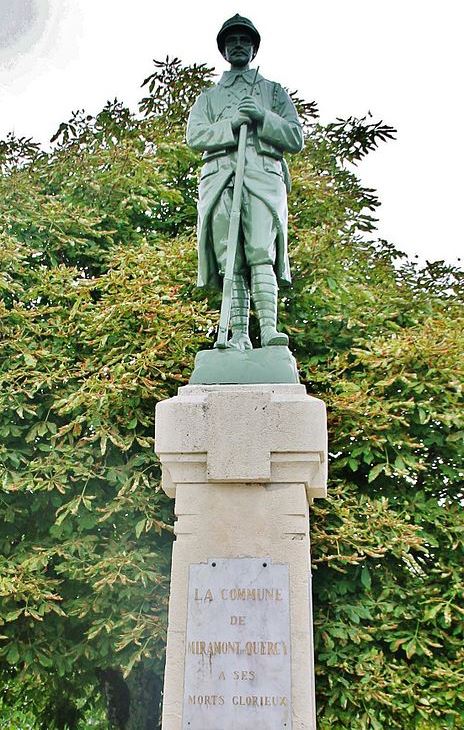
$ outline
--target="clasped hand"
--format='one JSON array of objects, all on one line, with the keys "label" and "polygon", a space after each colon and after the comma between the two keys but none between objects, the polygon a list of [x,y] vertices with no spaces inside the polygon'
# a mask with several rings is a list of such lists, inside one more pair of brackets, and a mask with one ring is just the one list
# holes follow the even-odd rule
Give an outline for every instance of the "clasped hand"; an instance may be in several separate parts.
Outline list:
[{"label": "clasped hand", "polygon": [[264,118],[264,110],[262,106],[257,103],[256,99],[251,96],[247,96],[238,104],[238,110],[232,120],[232,127],[235,129],[245,123],[249,124],[253,121],[262,122]]}]

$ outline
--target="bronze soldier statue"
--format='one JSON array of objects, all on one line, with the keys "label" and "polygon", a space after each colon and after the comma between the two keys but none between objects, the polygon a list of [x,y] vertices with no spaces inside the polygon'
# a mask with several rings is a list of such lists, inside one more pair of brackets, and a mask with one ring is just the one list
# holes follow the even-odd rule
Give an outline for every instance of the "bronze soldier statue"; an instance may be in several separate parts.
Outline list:
[{"label": "bronze soldier statue", "polygon": [[243,351],[253,348],[248,333],[250,293],[259,322],[262,347],[288,344],[288,336],[276,330],[278,284],[290,284],[291,280],[287,249],[287,193],[291,187],[288,169],[283,156],[285,152],[299,152],[303,146],[302,129],[294,106],[289,96],[279,84],[265,79],[249,67],[260,46],[260,35],[251,21],[237,14],[224,23],[217,37],[218,49],[232,67],[222,75],[217,85],[201,93],[191,110],[187,130],[187,142],[192,148],[203,151],[204,164],[200,176],[198,210],[198,285],[219,287],[227,269],[228,252],[230,260],[232,203],[240,167],[239,157],[241,149],[243,156],[239,196],[239,221],[230,271],[231,298],[226,322],[231,324],[232,337],[221,346]]}]

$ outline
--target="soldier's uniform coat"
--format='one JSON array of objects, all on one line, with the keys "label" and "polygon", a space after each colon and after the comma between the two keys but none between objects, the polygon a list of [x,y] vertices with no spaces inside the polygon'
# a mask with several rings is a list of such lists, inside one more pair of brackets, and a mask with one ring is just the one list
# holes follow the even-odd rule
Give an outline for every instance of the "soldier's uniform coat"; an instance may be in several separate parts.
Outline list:
[{"label": "soldier's uniform coat", "polygon": [[[302,129],[294,106],[289,96],[279,84],[267,80],[257,74],[253,96],[265,110],[263,123],[250,125],[246,150],[243,200],[241,214],[243,220],[250,212],[250,207],[264,204],[272,217],[273,225],[272,240],[258,242],[261,246],[273,251],[273,262],[279,284],[289,284],[291,280],[287,249],[287,191],[290,185],[287,166],[283,158],[283,152],[296,152],[302,149],[303,143]],[[200,176],[198,211],[198,286],[220,286],[220,273],[212,236],[211,218],[222,196],[230,197],[235,169],[238,132],[234,133],[230,122],[241,100],[250,93],[255,74],[253,70],[242,72],[229,71],[224,73],[217,85],[199,95],[190,113],[187,129],[187,142],[192,148],[204,151],[204,164]],[[264,262],[253,260],[253,249],[261,233],[254,230],[250,241],[246,242],[247,265]]]}]

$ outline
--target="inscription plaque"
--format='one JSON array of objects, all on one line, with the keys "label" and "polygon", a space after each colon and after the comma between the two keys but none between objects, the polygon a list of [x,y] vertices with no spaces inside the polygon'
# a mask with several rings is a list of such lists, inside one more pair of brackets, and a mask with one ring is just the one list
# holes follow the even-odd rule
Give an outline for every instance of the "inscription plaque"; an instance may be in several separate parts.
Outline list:
[{"label": "inscription plaque", "polygon": [[184,687],[183,730],[291,730],[291,668],[290,645],[289,569],[287,564],[273,564],[269,558],[234,558],[230,559],[210,559],[208,563],[191,565],[189,573],[188,606]]}]

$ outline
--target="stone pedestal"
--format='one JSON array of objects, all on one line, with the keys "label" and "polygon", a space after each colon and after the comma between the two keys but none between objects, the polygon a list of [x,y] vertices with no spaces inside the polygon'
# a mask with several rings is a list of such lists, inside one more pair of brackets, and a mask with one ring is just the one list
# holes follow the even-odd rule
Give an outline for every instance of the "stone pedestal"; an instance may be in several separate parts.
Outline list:
[{"label": "stone pedestal", "polygon": [[162,730],[316,730],[315,714],[308,501],[326,495],[327,449],[325,403],[306,395],[304,385],[289,385],[191,385],[180,388],[178,396],[158,404],[156,412],[156,447],[163,469],[163,488],[175,501],[176,520],[173,553]]}]

